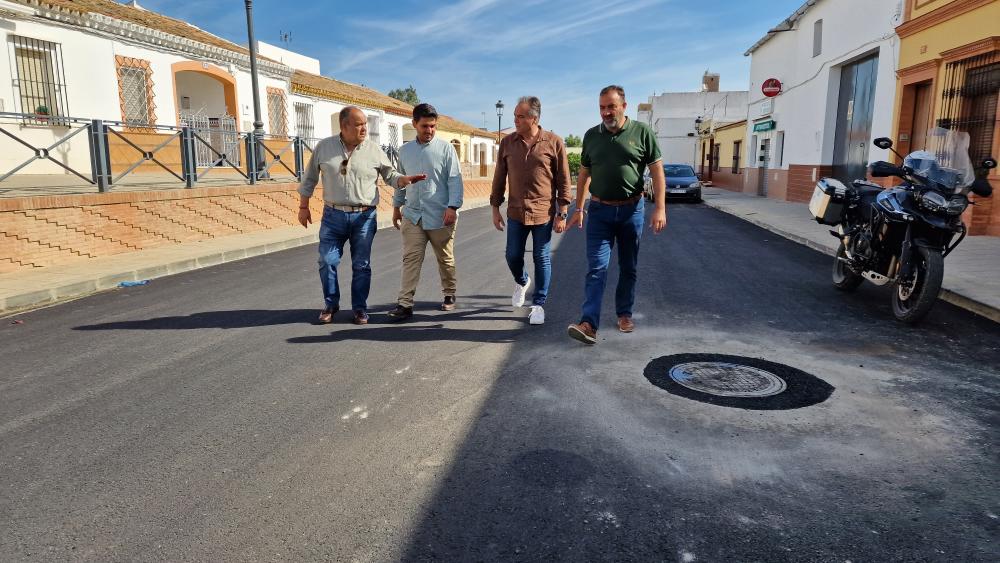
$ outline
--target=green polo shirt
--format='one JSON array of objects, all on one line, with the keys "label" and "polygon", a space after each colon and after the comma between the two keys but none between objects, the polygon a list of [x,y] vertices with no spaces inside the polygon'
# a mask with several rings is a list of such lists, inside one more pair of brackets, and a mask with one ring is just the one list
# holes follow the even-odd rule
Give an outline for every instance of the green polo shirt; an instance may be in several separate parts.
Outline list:
[{"label": "green polo shirt", "polygon": [[625,126],[614,135],[601,124],[588,130],[584,137],[581,158],[581,165],[589,169],[591,177],[590,192],[601,199],[612,200],[628,199],[642,193],[644,183],[643,176],[645,168],[661,159],[661,152],[653,133],[647,125],[626,118]]}]

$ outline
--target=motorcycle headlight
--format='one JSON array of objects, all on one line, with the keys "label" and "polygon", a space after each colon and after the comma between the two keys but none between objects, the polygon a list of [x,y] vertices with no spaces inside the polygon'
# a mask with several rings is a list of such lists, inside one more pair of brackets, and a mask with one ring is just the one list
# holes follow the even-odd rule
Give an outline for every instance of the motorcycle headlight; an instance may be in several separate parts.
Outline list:
[{"label": "motorcycle headlight", "polygon": [[949,203],[941,194],[935,191],[926,191],[921,196],[919,201],[922,206],[932,212],[942,210],[947,208]]},{"label": "motorcycle headlight", "polygon": [[947,204],[946,211],[949,215],[959,215],[964,212],[968,205],[968,199],[963,195],[958,195],[950,199]]}]

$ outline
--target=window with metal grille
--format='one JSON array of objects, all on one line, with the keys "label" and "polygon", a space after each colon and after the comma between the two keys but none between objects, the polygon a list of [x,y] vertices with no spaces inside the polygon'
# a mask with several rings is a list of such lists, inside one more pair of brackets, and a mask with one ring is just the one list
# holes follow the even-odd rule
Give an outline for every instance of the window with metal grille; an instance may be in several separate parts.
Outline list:
[{"label": "window with metal grille", "polygon": [[398,126],[395,124],[388,124],[389,140],[389,145],[395,148],[399,146],[399,141]]},{"label": "window with metal grille", "polygon": [[742,142],[738,140],[733,142],[733,150],[732,167],[731,171],[734,175],[740,173],[740,155]]},{"label": "window with metal grille", "polygon": [[120,103],[123,121],[130,126],[149,126],[155,123],[155,118],[153,98],[153,84],[151,78],[152,72],[148,61],[120,56],[116,56]]},{"label": "window with metal grille", "polygon": [[296,118],[296,129],[298,137],[311,138],[315,136],[315,130],[313,118],[313,106],[310,104],[296,102],[294,105]]},{"label": "window with metal grille", "polygon": [[275,88],[267,88],[267,103],[269,119],[269,133],[273,135],[284,136],[288,136],[288,126],[287,109],[285,101],[285,96],[283,91]]},{"label": "window with metal grille", "polygon": [[712,161],[713,171],[717,172],[720,171],[720,166],[721,144],[714,144],[713,150]]},{"label": "window with metal grille", "polygon": [[977,168],[984,159],[996,155],[992,154],[997,140],[993,137],[998,125],[998,116],[997,109],[1000,96],[1000,51],[995,51],[948,64],[946,68],[942,118],[937,121],[940,127],[968,132],[970,139],[969,157]]},{"label": "window with metal grille", "polygon": [[[65,72],[60,44],[14,35],[8,37],[13,47],[10,51],[15,59],[12,65],[12,81],[17,92],[20,112],[42,116],[68,116],[68,108],[65,81]],[[49,123],[49,117],[39,117],[30,121],[34,123],[44,124]]]},{"label": "window with metal grille", "polygon": [[368,138],[377,144],[381,144],[379,131],[380,125],[380,118],[376,115],[367,116],[368,123],[367,132]]}]

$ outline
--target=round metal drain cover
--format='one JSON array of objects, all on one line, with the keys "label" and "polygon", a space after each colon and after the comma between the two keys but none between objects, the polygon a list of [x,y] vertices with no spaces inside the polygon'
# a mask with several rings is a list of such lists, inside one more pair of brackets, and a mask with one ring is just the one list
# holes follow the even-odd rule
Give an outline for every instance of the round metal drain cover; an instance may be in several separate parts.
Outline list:
[{"label": "round metal drain cover", "polygon": [[671,394],[688,399],[717,406],[755,410],[782,410],[806,407],[820,403],[828,399],[835,392],[832,386],[815,376],[790,366],[758,358],[709,353],[686,353],[659,357],[651,360],[644,370],[645,377],[655,386]]},{"label": "round metal drain cover", "polygon": [[785,381],[773,373],[754,367],[732,363],[718,362],[690,362],[677,365],[670,369],[669,376],[677,383],[692,390],[724,397],[767,397],[779,394],[786,389]]}]

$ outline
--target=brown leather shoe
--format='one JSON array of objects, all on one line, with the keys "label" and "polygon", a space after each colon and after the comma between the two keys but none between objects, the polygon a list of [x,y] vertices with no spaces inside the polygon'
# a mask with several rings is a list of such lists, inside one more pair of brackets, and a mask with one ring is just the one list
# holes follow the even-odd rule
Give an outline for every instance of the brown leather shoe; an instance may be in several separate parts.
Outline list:
[{"label": "brown leather shoe", "polygon": [[369,316],[365,311],[361,310],[354,310],[354,317],[352,322],[357,325],[364,325],[368,324],[369,320]]},{"label": "brown leather shoe", "polygon": [[456,300],[455,296],[444,296],[443,302],[440,307],[440,310],[445,311],[450,311],[455,309],[456,304]]},{"label": "brown leather shoe", "polygon": [[618,328],[620,332],[625,333],[630,333],[634,331],[635,325],[631,317],[627,315],[622,315],[618,317]]},{"label": "brown leather shoe", "polygon": [[597,332],[590,323],[586,321],[583,321],[578,324],[569,325],[567,332],[570,337],[583,343],[590,345],[596,344],[596,334]]},{"label": "brown leather shoe", "polygon": [[338,312],[339,308],[333,307],[328,307],[320,312],[317,322],[320,324],[328,324],[332,322],[333,316]]}]

